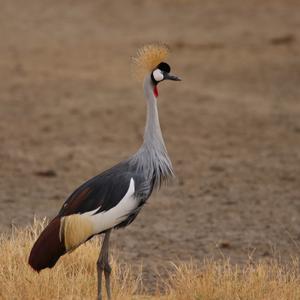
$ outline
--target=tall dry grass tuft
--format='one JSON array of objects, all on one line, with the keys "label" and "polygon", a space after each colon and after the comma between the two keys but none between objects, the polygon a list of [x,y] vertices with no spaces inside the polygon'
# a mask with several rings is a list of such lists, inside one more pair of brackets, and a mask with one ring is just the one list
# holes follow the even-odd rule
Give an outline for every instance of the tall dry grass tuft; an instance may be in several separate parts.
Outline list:
[{"label": "tall dry grass tuft", "polygon": [[[42,270],[39,274],[32,270],[27,262],[30,250],[34,242],[47,223],[46,220],[40,221],[35,220],[32,226],[22,229],[18,229],[14,228],[10,234],[3,234],[0,238],[0,299],[95,299],[96,295],[96,263],[99,253],[99,239],[95,238],[70,254],[62,257],[54,268]],[[140,283],[140,276],[134,276],[129,266],[119,266],[113,258],[111,259],[112,269],[112,285],[113,299],[132,299],[131,295],[136,292]]]},{"label": "tall dry grass tuft", "polygon": [[170,276],[168,297],[165,299],[179,300],[183,299],[188,300],[242,300],[300,300],[300,286],[299,261],[295,259],[288,265],[282,266],[277,263],[279,262],[250,264],[242,267],[230,264],[228,260],[219,262],[207,261],[200,267],[192,263],[174,266],[175,270]]},{"label": "tall dry grass tuft", "polygon": [[[113,299],[160,300],[287,300],[300,300],[300,284],[299,261],[295,260],[288,265],[283,266],[276,262],[252,264],[242,267],[235,266],[228,262],[219,262],[207,261],[200,266],[194,263],[174,265],[174,269],[164,281],[167,290],[166,294],[145,295],[141,289],[141,272],[135,275],[130,266],[120,266],[112,257],[112,285]],[[0,299],[96,299],[96,268],[95,264],[99,251],[99,240],[95,239],[87,243],[69,255],[65,255],[52,270],[45,270],[38,274],[31,269],[27,263],[28,255],[33,243],[46,224],[46,220],[40,221],[35,220],[32,226],[22,229],[13,229],[10,234],[1,234],[0,239]]]}]

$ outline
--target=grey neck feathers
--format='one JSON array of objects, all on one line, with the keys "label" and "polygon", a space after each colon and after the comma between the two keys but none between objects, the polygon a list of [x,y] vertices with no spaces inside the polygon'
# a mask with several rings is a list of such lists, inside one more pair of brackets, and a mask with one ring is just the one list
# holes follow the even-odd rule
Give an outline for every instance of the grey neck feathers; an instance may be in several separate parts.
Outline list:
[{"label": "grey neck feathers", "polygon": [[154,181],[154,186],[159,187],[167,178],[174,176],[172,165],[167,152],[163,138],[160,126],[157,105],[157,100],[153,92],[153,84],[150,75],[144,79],[144,92],[147,102],[147,117],[144,135],[144,141],[141,147],[132,158],[132,160],[136,165],[139,171],[144,173],[145,177]]}]

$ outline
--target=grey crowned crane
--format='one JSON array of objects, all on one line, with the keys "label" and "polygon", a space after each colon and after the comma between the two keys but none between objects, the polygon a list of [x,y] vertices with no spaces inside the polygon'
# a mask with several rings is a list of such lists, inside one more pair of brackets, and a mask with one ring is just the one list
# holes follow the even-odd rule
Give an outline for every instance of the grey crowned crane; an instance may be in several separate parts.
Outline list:
[{"label": "grey crowned crane", "polygon": [[180,81],[178,77],[170,74],[170,67],[165,61],[168,54],[168,48],[163,45],[147,45],[140,49],[134,59],[137,75],[143,75],[144,83],[144,92],[147,103],[147,117],[143,144],[136,153],[126,160],[121,162],[79,186],[66,200],[58,214],[43,231],[33,246],[29,259],[30,266],[38,272],[45,268],[52,268],[61,256],[73,250],[94,236],[100,234],[105,234],[97,263],[98,285],[98,299],[102,299],[102,274],[104,273],[108,300],[111,300],[110,281],[111,268],[109,264],[109,240],[112,229],[125,227],[131,223],[136,217],[154,189],[159,188],[164,181],[173,176],[172,164],[167,153],[160,126],[157,106],[158,84],[165,80]]}]

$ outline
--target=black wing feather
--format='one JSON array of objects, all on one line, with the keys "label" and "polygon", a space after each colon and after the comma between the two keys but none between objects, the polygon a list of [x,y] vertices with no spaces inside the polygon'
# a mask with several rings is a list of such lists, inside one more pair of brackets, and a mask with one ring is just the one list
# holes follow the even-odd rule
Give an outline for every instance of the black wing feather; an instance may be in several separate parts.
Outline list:
[{"label": "black wing feather", "polygon": [[123,165],[118,165],[92,178],[83,184],[70,195],[65,202],[58,215],[63,216],[79,213],[83,213],[100,208],[95,213],[106,211],[116,206],[125,195],[128,190],[131,177],[137,184],[140,180],[136,174],[130,171]]}]

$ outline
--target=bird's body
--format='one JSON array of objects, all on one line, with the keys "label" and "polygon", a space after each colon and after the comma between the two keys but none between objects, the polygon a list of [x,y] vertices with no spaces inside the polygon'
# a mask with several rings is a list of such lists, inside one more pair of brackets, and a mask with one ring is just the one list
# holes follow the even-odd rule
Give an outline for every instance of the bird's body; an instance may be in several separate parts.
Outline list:
[{"label": "bird's body", "polygon": [[[167,153],[160,127],[157,108],[157,101],[156,97],[157,89],[155,81],[152,73],[146,76],[144,80],[144,91],[147,102],[147,118],[143,144],[136,153],[126,160],[90,179],[75,190],[67,199],[56,217],[52,220],[39,237],[32,249],[29,259],[29,263],[35,270],[39,271],[47,267],[53,267],[59,258],[64,254],[74,249],[97,234],[106,233],[98,263],[99,264],[98,277],[104,271],[106,277],[108,297],[110,298],[109,277],[106,272],[110,268],[108,262],[108,240],[111,229],[124,227],[131,223],[136,217],[154,189],[159,187],[167,179],[173,175],[172,165]],[[101,278],[98,278],[99,300],[101,297]],[[175,76],[172,80],[178,80]]]}]

